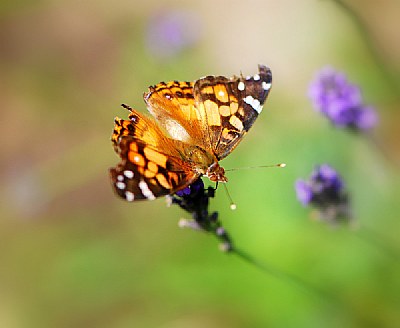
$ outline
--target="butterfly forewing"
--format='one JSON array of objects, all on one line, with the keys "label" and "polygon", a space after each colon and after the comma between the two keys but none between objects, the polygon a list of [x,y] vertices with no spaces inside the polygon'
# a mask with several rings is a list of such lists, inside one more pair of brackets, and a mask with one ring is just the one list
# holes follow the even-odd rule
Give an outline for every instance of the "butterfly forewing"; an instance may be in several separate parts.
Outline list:
[{"label": "butterfly forewing", "polygon": [[199,112],[204,112],[207,120],[207,127],[210,138],[212,150],[219,161],[227,156],[238,144],[242,139],[244,135],[251,127],[258,116],[262,112],[262,107],[268,95],[271,86],[272,78],[270,70],[264,66],[259,65],[259,74],[245,78],[243,77],[234,77],[230,79],[220,76],[208,76],[197,81],[194,86],[194,95]]}]

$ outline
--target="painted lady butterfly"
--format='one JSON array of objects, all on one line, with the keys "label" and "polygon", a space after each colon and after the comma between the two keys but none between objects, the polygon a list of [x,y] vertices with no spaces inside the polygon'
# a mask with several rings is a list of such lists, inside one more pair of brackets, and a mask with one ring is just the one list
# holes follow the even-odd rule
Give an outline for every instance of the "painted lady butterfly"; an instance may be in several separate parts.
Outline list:
[{"label": "painted lady butterfly", "polygon": [[129,120],[124,120],[116,117],[112,140],[115,150],[121,158],[121,162],[114,168],[110,169],[112,184],[117,194],[128,201],[143,199],[151,200],[161,196],[172,194],[188,186],[203,174],[213,182],[226,182],[225,171],[218,163],[233,151],[253,124],[260,113],[271,88],[272,77],[270,69],[259,64],[259,73],[253,76],[228,78],[221,76],[207,76],[194,82],[183,82],[173,81],[166,83],[162,82],[150,88],[144,96],[148,109],[155,119],[143,115],[126,105],[122,105],[130,111]]}]

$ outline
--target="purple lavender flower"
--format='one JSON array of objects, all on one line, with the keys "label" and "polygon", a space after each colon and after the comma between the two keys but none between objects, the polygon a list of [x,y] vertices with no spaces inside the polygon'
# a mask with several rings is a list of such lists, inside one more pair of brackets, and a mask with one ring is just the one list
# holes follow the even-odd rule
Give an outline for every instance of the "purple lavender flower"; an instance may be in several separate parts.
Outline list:
[{"label": "purple lavender flower", "polygon": [[185,188],[176,192],[176,195],[180,196],[178,197],[183,197],[189,195],[190,195],[191,191],[190,186],[189,186]]},{"label": "purple lavender flower", "polygon": [[189,227],[197,230],[201,230],[209,232],[213,234],[222,242],[220,246],[222,251],[231,251],[233,248],[232,242],[228,234],[222,226],[220,221],[218,218],[218,212],[209,213],[209,200],[215,196],[215,189],[211,187],[204,189],[204,184],[201,178],[198,178],[197,180],[187,187],[168,197],[171,204],[176,204],[191,215],[193,219],[190,221],[182,219],[179,226],[184,227]]},{"label": "purple lavender flower", "polygon": [[314,81],[310,84],[309,95],[315,108],[328,118],[332,123],[338,127],[347,127],[358,131],[372,129],[377,123],[377,116],[375,110],[370,106],[364,105],[359,87],[349,82],[344,73],[336,71],[331,67],[324,67],[317,75]]},{"label": "purple lavender flower", "polygon": [[350,216],[348,196],[344,188],[343,181],[336,171],[330,166],[325,164],[316,167],[308,180],[298,179],[295,184],[295,188],[298,200],[305,206],[312,206],[318,209],[320,218],[329,221],[337,221],[341,219],[350,219]]},{"label": "purple lavender flower", "polygon": [[307,182],[303,180],[299,179],[298,179],[295,184],[295,188],[298,200],[305,206],[306,206],[311,202],[313,194],[311,185]]},{"label": "purple lavender flower", "polygon": [[181,190],[176,192],[176,196],[177,195],[181,197],[188,196],[192,194],[197,194],[200,190],[204,189],[204,184],[202,180],[203,179],[198,179],[190,185],[185,188]]},{"label": "purple lavender flower", "polygon": [[200,38],[201,31],[199,18],[193,13],[185,11],[171,10],[168,10],[159,12],[149,18],[146,34],[146,45],[152,55],[156,57],[167,58],[176,55],[183,50],[195,44]]}]

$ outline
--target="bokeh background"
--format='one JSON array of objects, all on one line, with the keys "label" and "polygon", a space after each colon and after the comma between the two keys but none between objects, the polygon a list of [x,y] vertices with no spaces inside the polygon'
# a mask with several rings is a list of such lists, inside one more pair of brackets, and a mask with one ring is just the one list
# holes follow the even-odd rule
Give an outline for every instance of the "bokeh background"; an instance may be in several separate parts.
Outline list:
[{"label": "bokeh background", "polygon": [[[346,1],[354,16],[336,1],[303,0],[299,1],[153,1],[19,1],[0,4],[1,185],[0,252],[0,327],[316,327],[398,327],[400,323],[400,228],[399,141],[400,5],[398,1]],[[286,169],[241,170],[230,173],[228,188],[238,208],[232,212],[223,189],[219,189],[210,210],[218,210],[222,221],[237,246],[272,268],[290,274],[325,292],[325,296],[298,285],[285,275],[277,276],[258,269],[235,255],[219,252],[217,240],[210,234],[177,228],[178,219],[187,215],[177,207],[166,208],[165,198],[151,202],[127,203],[113,195],[107,169],[119,162],[110,144],[114,116],[127,117],[127,112],[118,105],[125,103],[145,112],[142,94],[149,85],[168,80],[193,80],[208,74],[224,75],[255,74],[259,62],[271,67],[274,79],[272,91],[262,114],[241,144],[223,163],[224,168],[287,163]],[[328,64],[345,72],[353,83],[360,85],[366,102],[376,107],[381,122],[373,132],[379,148],[365,137],[334,128],[312,108],[306,93],[316,71]],[[358,228],[333,227],[311,219],[309,209],[303,208],[296,199],[293,182],[299,177],[307,178],[314,165],[327,162],[340,172],[350,193]]]}]

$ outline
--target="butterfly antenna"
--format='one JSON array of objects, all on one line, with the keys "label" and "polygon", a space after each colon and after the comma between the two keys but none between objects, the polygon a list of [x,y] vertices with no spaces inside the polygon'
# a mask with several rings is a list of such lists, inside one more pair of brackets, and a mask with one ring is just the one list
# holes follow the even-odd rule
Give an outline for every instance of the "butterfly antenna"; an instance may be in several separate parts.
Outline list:
[{"label": "butterfly antenna", "polygon": [[133,109],[129,106],[130,105],[125,104],[121,104],[122,107],[130,111]]},{"label": "butterfly antenna", "polygon": [[230,208],[231,210],[235,210],[237,207],[237,206],[233,201],[230,195],[227,187],[226,184],[223,184],[225,191],[230,202]]},{"label": "butterfly antenna", "polygon": [[268,165],[253,166],[243,167],[237,168],[225,169],[225,171],[235,171],[245,169],[250,169],[267,168],[271,168],[275,167],[282,168],[286,167],[286,164],[284,163],[278,163],[280,164]]}]

